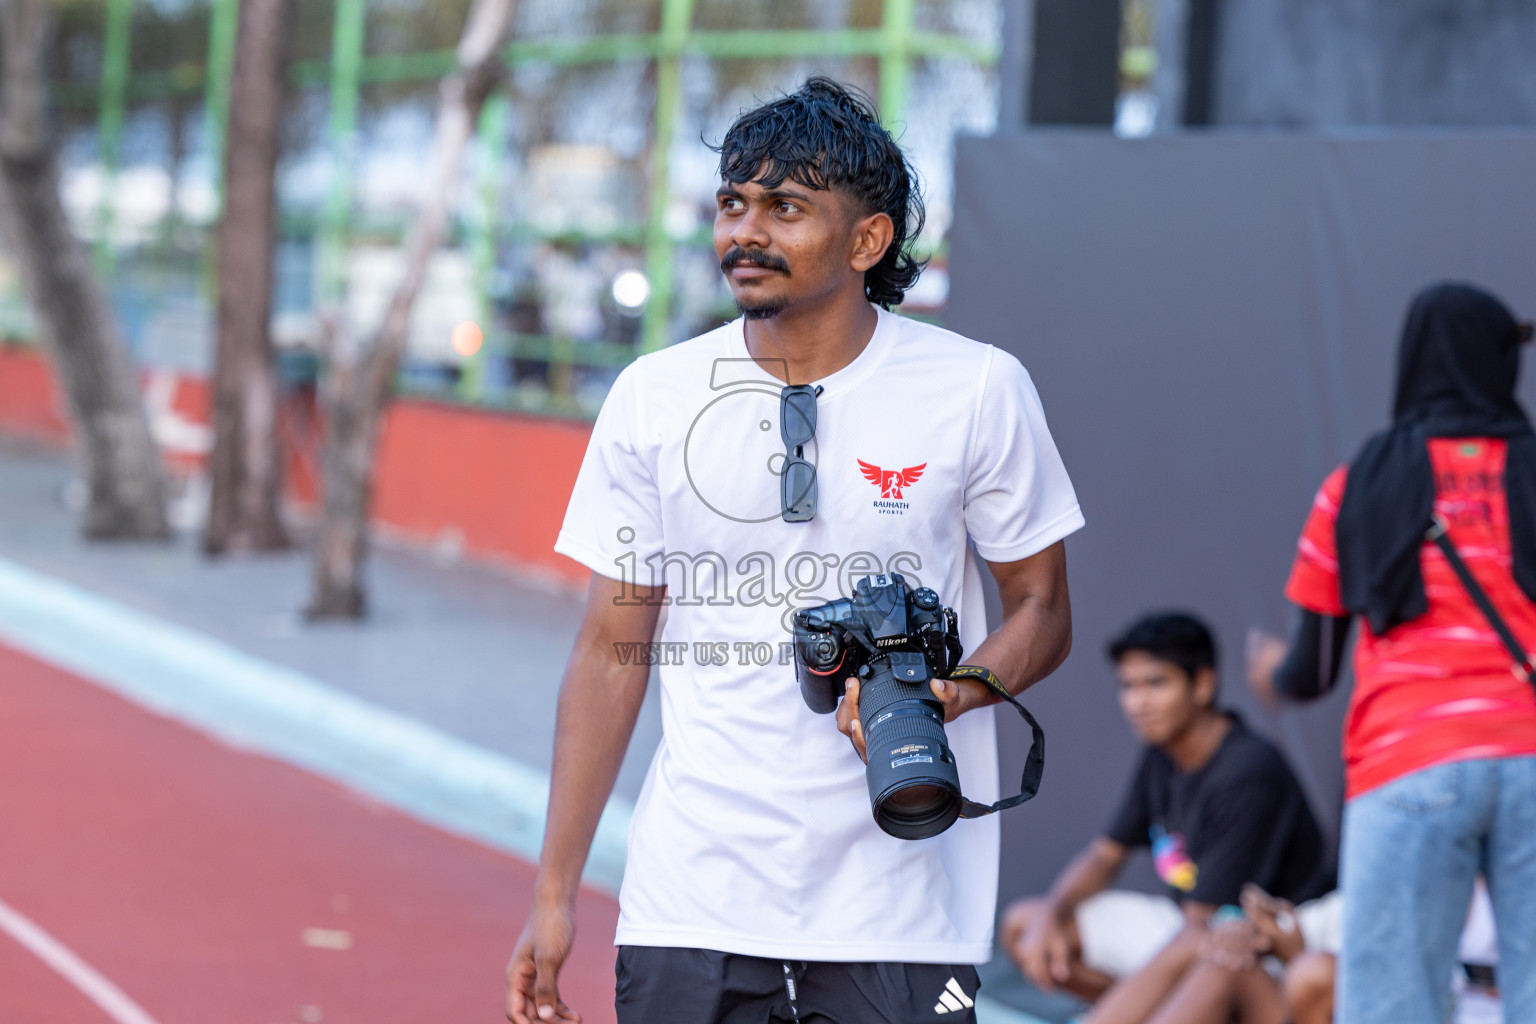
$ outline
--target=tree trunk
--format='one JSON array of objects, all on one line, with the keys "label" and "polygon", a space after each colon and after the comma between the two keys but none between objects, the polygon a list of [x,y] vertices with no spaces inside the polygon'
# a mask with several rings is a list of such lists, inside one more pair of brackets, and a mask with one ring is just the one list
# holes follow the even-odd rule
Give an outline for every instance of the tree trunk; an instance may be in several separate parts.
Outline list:
[{"label": "tree trunk", "polygon": [[218,236],[218,337],[214,389],[214,446],[212,454],[209,518],[203,541],[205,552],[215,555],[241,550],[277,550],[289,546],[280,516],[282,451],[279,443],[275,354],[270,334],[275,234],[275,175],[280,139],[291,0],[243,0],[239,9],[225,164],[225,206]]},{"label": "tree trunk", "polygon": [[325,426],[322,460],[323,503],[316,545],[313,590],[307,613],[312,618],[353,618],[364,614],[366,604],[362,580],[378,433],[405,345],[411,312],[431,258],[441,241],[464,153],[485,101],[502,74],[501,51],[511,23],[514,0],[474,0],[457,51],[459,68],[441,82],[433,146],[433,165],[406,247],[405,271],[376,335],[364,345],[355,345],[345,329],[326,330],[328,373],[320,394]]},{"label": "tree trunk", "polygon": [[84,534],[93,539],[160,539],[168,536],[162,469],[143,408],[136,371],[102,288],[94,277],[88,251],[72,231],[60,200],[57,158],[48,130],[46,57],[54,26],[49,0],[7,0],[0,7],[0,33],[3,37],[3,90],[0,105],[0,225],[36,317],[40,338],[50,353],[64,389],[78,437],[89,495],[83,522]]}]

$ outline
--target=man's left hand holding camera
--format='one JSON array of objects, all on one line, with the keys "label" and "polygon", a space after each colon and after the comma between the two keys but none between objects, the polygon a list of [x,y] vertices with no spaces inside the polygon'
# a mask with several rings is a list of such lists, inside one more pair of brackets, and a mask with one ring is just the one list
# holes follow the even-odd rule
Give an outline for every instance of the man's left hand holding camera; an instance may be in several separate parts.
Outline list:
[{"label": "man's left hand holding camera", "polygon": [[[1064,542],[1058,542],[1035,555],[1015,562],[987,564],[998,584],[1005,620],[968,658],[968,663],[991,669],[1015,696],[1056,669],[1068,655],[1072,637]],[[946,724],[973,709],[997,703],[1000,699],[978,680],[934,678],[930,684],[933,694],[943,705]],[[863,731],[858,717],[859,679],[850,676],[836,714],[837,728],[851,740],[861,759],[867,760]]]}]

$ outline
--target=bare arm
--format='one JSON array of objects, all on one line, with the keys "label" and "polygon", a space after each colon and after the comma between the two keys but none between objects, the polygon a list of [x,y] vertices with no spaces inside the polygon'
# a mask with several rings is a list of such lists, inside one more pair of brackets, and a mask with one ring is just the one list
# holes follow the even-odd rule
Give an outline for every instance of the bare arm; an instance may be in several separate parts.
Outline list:
[{"label": "bare arm", "polygon": [[[1004,617],[1000,626],[965,659],[966,663],[991,669],[1011,693],[1017,695],[1058,668],[1071,650],[1072,633],[1064,541],[1059,541],[1035,555],[1010,563],[987,563],[999,587]],[[1000,702],[1000,698],[976,680],[935,680],[934,691],[946,705],[946,720],[951,720],[966,711]]]},{"label": "bare arm", "polygon": [[1072,640],[1071,615],[1066,569],[1065,541],[1059,541],[1039,553],[1014,563],[987,563],[999,587],[1004,616],[1003,622],[969,658],[969,662],[991,668],[1016,695],[1057,669],[1070,652]]},{"label": "bare arm", "polygon": [[1218,908],[1217,905],[1186,899],[1180,901],[1180,908],[1182,912],[1187,926],[1197,928],[1204,928]]},{"label": "bare arm", "polygon": [[[562,683],[558,705],[551,786],[545,834],[529,920],[507,969],[508,1018],[518,1024],[555,1020],[578,1021],[582,1018],[559,1000],[555,978],[570,950],[574,932],[574,907],[580,879],[603,808],[611,793],[645,695],[649,672],[645,658],[620,659],[617,644],[650,642],[654,634],[663,588],[636,587],[594,574],[583,621]],[[620,603],[626,593],[632,599],[637,592],[645,601],[639,605]]]},{"label": "bare arm", "polygon": [[1068,919],[1081,903],[1108,888],[1118,876],[1128,856],[1128,849],[1119,842],[1101,836],[1096,838],[1075,857],[1059,874],[1046,898],[1047,904],[1059,918]]},{"label": "bare arm", "polygon": [[1017,965],[1038,987],[1048,991],[1060,986],[1083,995],[1104,988],[1111,979],[1089,977],[1091,973],[1080,962],[1080,941],[1075,924],[1075,911],[1082,902],[1107,888],[1118,875],[1129,853],[1125,845],[1101,836],[1084,848],[1060,873],[1048,894],[1041,899],[1018,901],[1005,912],[1003,923],[1003,947]]},{"label": "bare arm", "polygon": [[632,599],[635,589],[651,599],[642,605],[618,604],[626,589],[619,581],[595,575],[589,593],[587,610],[562,683],[557,712],[550,800],[534,898],[545,903],[573,902],[601,813],[613,788],[645,695],[650,670],[648,664],[626,664],[617,654],[617,644],[649,642],[654,636],[662,588],[627,588]]}]

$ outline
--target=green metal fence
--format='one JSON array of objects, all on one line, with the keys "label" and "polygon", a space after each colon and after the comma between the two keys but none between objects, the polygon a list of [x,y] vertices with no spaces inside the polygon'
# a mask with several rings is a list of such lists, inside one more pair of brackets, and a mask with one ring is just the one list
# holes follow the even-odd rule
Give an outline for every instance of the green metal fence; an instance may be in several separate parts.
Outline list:
[{"label": "green metal fence", "polygon": [[[947,143],[957,130],[986,130],[995,116],[997,0],[523,0],[507,52],[508,82],[484,109],[449,245],[455,308],[483,329],[477,349],[414,351],[401,387],[458,401],[561,415],[591,416],[614,373],[637,354],[674,342],[731,315],[724,288],[709,275],[709,226],[701,204],[704,146],[746,102],[790,87],[810,71],[829,72],[870,89],[889,125],[908,139],[923,125],[929,178],[947,175]],[[188,338],[210,324],[212,229],[217,220],[238,0],[71,0],[62,4],[54,90],[65,140],[66,198],[147,360],[169,347],[190,363],[208,359],[208,339],[173,339],[164,323],[182,323]],[[285,157],[278,301],[282,344],[304,346],[304,316],[356,302],[364,256],[383,266],[409,221],[409,204],[387,197],[408,192],[409,160],[390,148],[391,131],[424,141],[437,79],[454,66],[453,46],[470,0],[298,0]],[[643,272],[649,293],[641,308],[619,311],[603,297],[557,317],[547,280],[558,270],[583,288],[620,266]],[[559,193],[568,168],[589,174],[610,200],[596,213],[578,199],[576,222],[551,222],[529,206],[541,183]],[[155,202],[126,202],[124,196],[167,191],[169,202],[158,221]],[[0,309],[0,327],[18,324],[13,299]],[[942,232],[922,241],[942,256]],[[929,196],[947,202],[947,180]]]}]

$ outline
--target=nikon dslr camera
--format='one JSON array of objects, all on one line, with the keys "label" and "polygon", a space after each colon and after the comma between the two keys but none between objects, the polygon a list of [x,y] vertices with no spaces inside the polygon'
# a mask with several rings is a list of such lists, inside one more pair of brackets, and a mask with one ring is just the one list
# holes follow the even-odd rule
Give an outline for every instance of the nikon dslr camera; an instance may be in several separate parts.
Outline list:
[{"label": "nikon dslr camera", "polygon": [[867,750],[866,774],[875,820],[886,833],[902,839],[926,838],[943,832],[961,815],[962,803],[957,767],[944,731],[943,706],[929,688],[932,678],[946,676],[959,664],[962,653],[956,614],[929,588],[912,589],[901,575],[892,573],[861,578],[852,597],[796,612],[793,619],[796,672],[802,695],[811,710],[823,714],[835,711],[848,676],[860,679],[859,714]]}]

